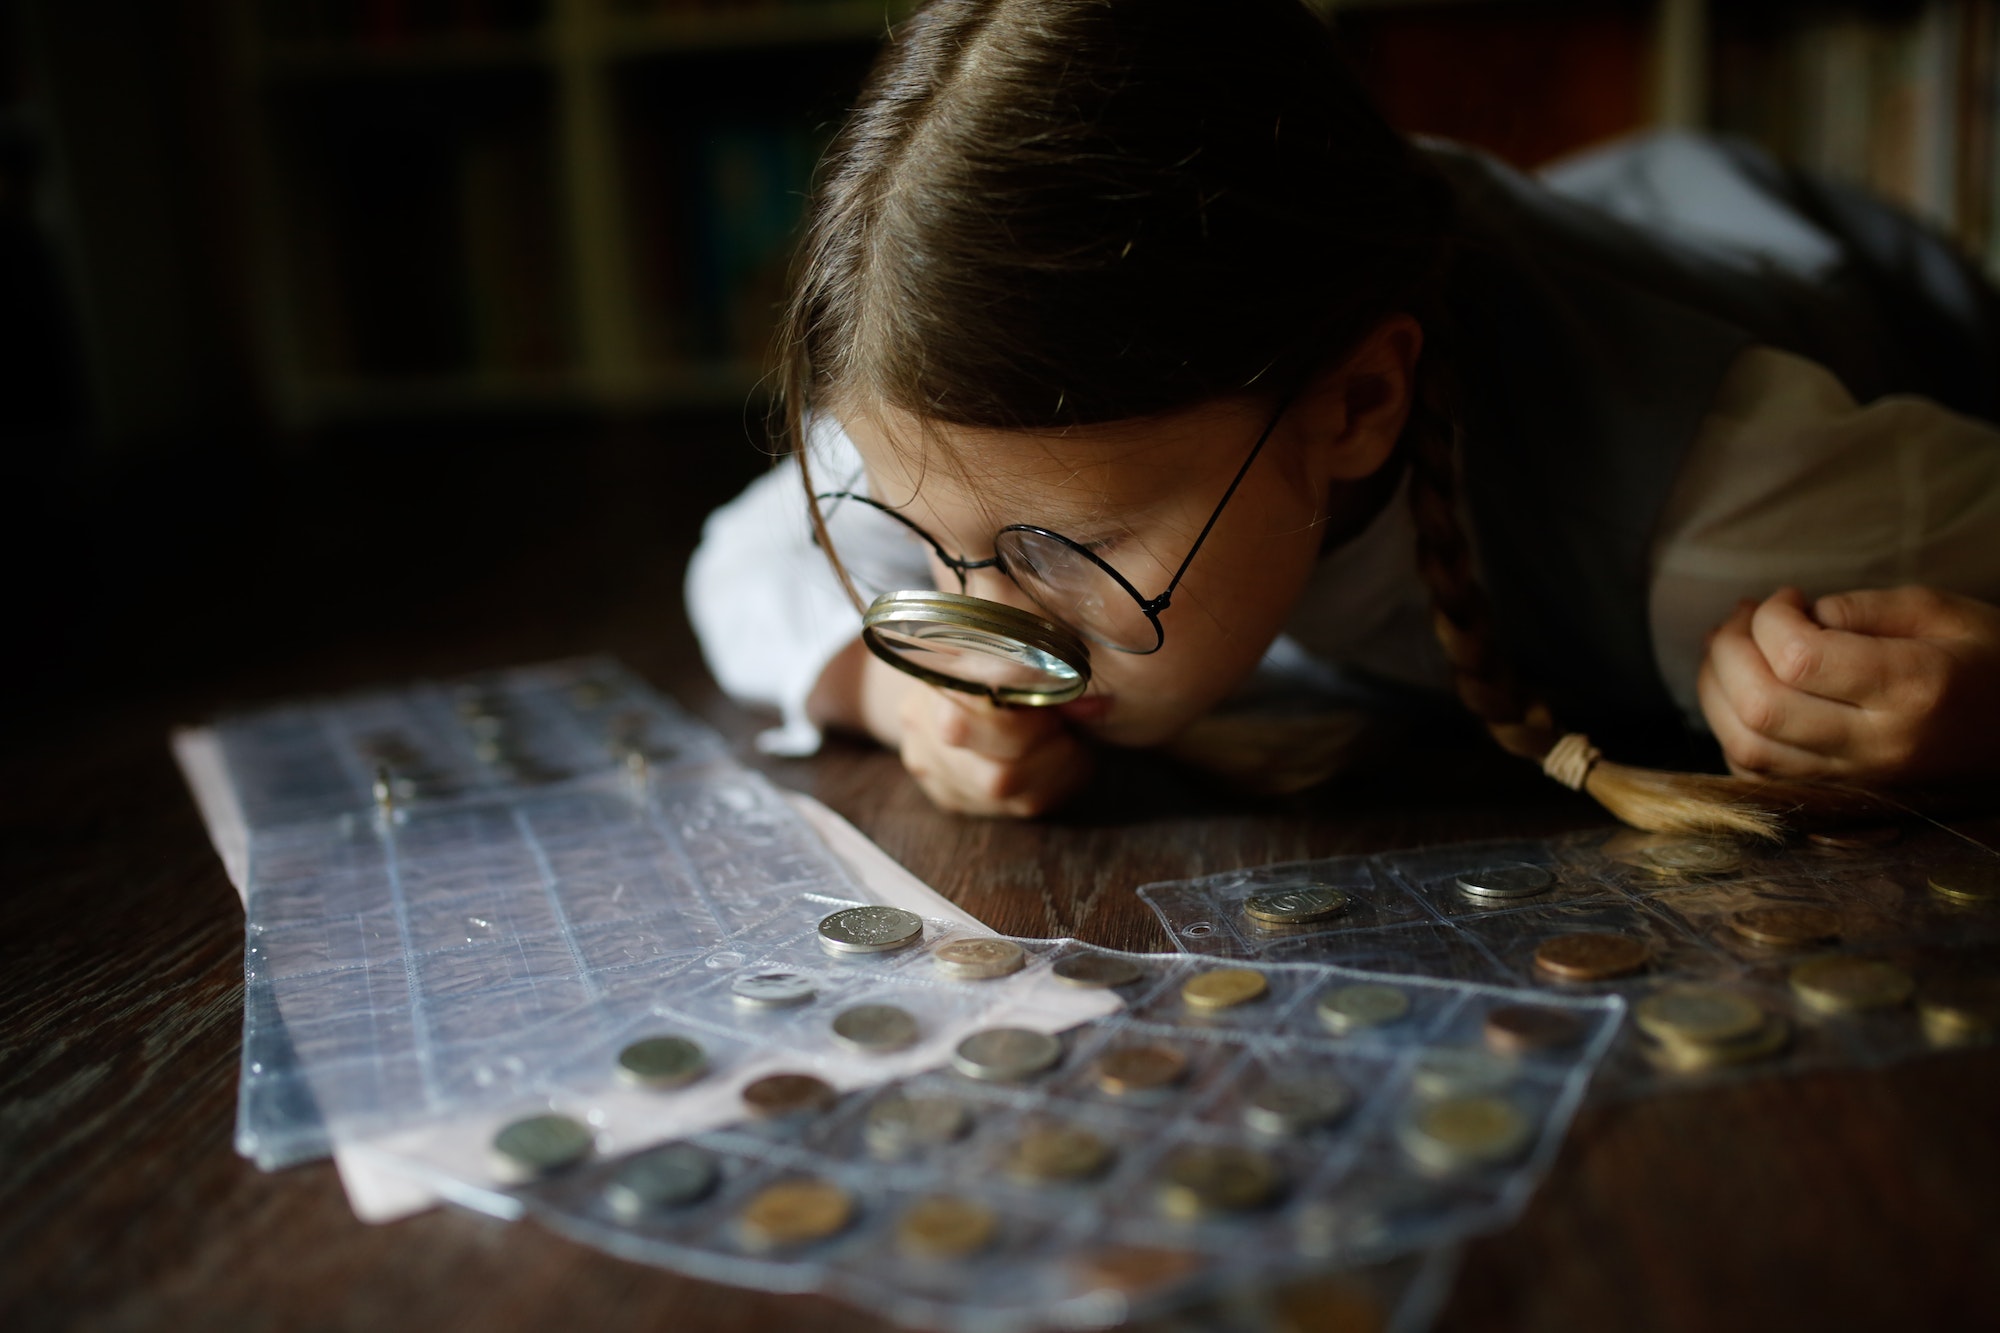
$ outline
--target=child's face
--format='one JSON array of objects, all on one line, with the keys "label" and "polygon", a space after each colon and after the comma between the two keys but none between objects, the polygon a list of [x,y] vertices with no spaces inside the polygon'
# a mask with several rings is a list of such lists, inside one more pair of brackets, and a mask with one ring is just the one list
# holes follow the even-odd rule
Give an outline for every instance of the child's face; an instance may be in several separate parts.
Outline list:
[{"label": "child's face", "polygon": [[[1231,400],[1154,418],[1050,433],[1009,432],[930,424],[895,409],[842,413],[842,422],[865,462],[871,495],[908,517],[954,555],[975,560],[992,557],[995,533],[1008,524],[1032,524],[1089,545],[1146,598],[1164,592],[1271,416],[1268,403]],[[1258,662],[1293,607],[1321,549],[1330,496],[1340,481],[1308,437],[1310,413],[1286,413],[1216,522],[1160,618],[1165,637],[1157,653],[1137,655],[1092,645],[1092,681],[1085,697],[1060,707],[1072,723],[1113,744],[1144,746],[1165,743],[1227,696]],[[968,573],[965,591],[985,599],[1042,611],[1007,575],[986,568]],[[957,574],[934,567],[938,588],[956,590]]]}]

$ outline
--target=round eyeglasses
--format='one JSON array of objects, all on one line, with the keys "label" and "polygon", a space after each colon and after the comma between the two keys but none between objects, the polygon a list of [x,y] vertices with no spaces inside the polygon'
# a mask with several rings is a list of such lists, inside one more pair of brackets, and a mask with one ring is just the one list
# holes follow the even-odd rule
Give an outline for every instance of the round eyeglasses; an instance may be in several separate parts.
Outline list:
[{"label": "round eyeglasses", "polygon": [[[832,531],[833,507],[851,502],[899,524],[905,537],[913,537],[958,578],[959,592],[910,589],[908,566],[871,571],[867,559],[897,544],[864,538],[854,561],[843,553],[841,563],[874,598],[864,614],[862,637],[875,656],[931,684],[989,696],[995,703],[1032,706],[1064,703],[1085,693],[1090,679],[1089,643],[1131,654],[1156,653],[1165,641],[1161,619],[1190,565],[1282,417],[1290,400],[1289,394],[1278,405],[1164,589],[1158,596],[1147,597],[1087,544],[1039,526],[1013,523],[995,533],[992,557],[975,561],[948,553],[933,536],[896,509],[853,491],[825,492],[813,497],[824,508],[820,527]],[[993,568],[1014,581],[1050,619],[966,593],[969,572]]]}]

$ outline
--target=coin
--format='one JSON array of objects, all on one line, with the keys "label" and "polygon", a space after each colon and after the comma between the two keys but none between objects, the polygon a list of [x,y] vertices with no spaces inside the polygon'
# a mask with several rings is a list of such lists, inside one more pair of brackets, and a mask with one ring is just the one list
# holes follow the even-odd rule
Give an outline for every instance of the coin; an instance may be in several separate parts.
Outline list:
[{"label": "coin", "polygon": [[1775,904],[1748,908],[1731,913],[1728,919],[1730,927],[1739,935],[1756,944],[1778,947],[1805,945],[1838,938],[1841,928],[1841,920],[1838,914],[1828,908],[1807,904]]},{"label": "coin", "polygon": [[1409,1013],[1411,1006],[1409,996],[1400,989],[1376,983],[1361,983],[1336,988],[1321,995],[1316,1005],[1316,1013],[1323,1026],[1337,1034],[1346,1034],[1363,1029],[1387,1025],[1399,1021]]},{"label": "coin", "polygon": [[1587,1027],[1580,1017],[1570,1011],[1539,1005],[1503,1005],[1488,1012],[1483,1020],[1482,1033],[1488,1048],[1500,1054],[1522,1054],[1573,1047],[1582,1039]]},{"label": "coin", "polygon": [[1258,1089],[1244,1104],[1242,1114],[1243,1123],[1254,1132],[1274,1137],[1296,1136],[1337,1122],[1348,1114],[1355,1102],[1354,1092],[1347,1084],[1330,1076],[1273,1079]]},{"label": "coin", "polygon": [[1927,1040],[1939,1046],[1959,1045],[1990,1038],[2000,1031],[2000,977],[1976,977],[1945,980],[1926,984],[1918,999],[1919,1015]]},{"label": "coin", "polygon": [[1201,1255],[1184,1251],[1151,1247],[1113,1245],[1089,1252],[1074,1262],[1073,1271],[1086,1290],[1109,1290],[1131,1294],[1153,1291],[1176,1282],[1204,1266],[1206,1259]]},{"label": "coin", "polygon": [[869,1053],[884,1053],[903,1049],[915,1043],[919,1035],[918,1022],[907,1010],[888,1004],[863,1004],[844,1009],[832,1019],[831,1029],[836,1039],[850,1048]]},{"label": "coin", "polygon": [[832,1105],[839,1096],[831,1085],[812,1075],[792,1073],[777,1073],[758,1078],[743,1087],[741,1097],[747,1108],[759,1118],[774,1119],[820,1112]]},{"label": "coin", "polygon": [[651,1088],[670,1088],[682,1086],[700,1077],[707,1067],[702,1047],[690,1040],[674,1036],[656,1036],[633,1042],[620,1051],[617,1058],[617,1071],[620,1078],[628,1082]]},{"label": "coin", "polygon": [[997,1218],[992,1210],[973,1200],[951,1195],[932,1195],[915,1200],[898,1219],[895,1232],[898,1248],[909,1257],[927,1259],[962,1259],[988,1247],[997,1231]]},{"label": "coin", "polygon": [[817,993],[814,983],[800,974],[784,971],[765,971],[737,977],[730,986],[732,997],[737,1004],[746,1008],[773,1009],[792,1007],[812,1000]]},{"label": "coin", "polygon": [[602,1198],[609,1209],[623,1221],[637,1221],[648,1213],[686,1206],[707,1196],[720,1178],[716,1161],[708,1152],[689,1144],[674,1142],[627,1158],[603,1189]]},{"label": "coin", "polygon": [[824,948],[834,953],[857,954],[888,952],[909,946],[922,938],[923,922],[921,917],[899,908],[884,906],[865,906],[836,911],[820,921],[818,928],[819,939]]},{"label": "coin", "polygon": [[1186,1055],[1172,1047],[1158,1044],[1122,1047],[1105,1053],[1096,1060],[1096,1079],[1101,1090],[1114,1095],[1127,1096],[1158,1092],[1181,1081],[1187,1073],[1188,1063]]},{"label": "coin", "polygon": [[1103,1173],[1113,1158],[1112,1148],[1102,1139],[1088,1130],[1070,1126],[1045,1126],[1028,1130],[1013,1145],[1007,1157],[1007,1172],[1017,1179],[1032,1183],[1061,1183],[1091,1178]]},{"label": "coin", "polygon": [[1349,895],[1329,886],[1313,884],[1301,887],[1251,895],[1243,902],[1243,912],[1257,922],[1285,925],[1310,923],[1334,917],[1346,911],[1352,902]]},{"label": "coin", "polygon": [[1790,1036],[1790,1025],[1780,1014],[1763,1015],[1758,1026],[1745,1036],[1727,1041],[1709,1043],[1666,1040],[1641,1046],[1647,1059],[1656,1065],[1679,1072],[1696,1072],[1722,1066],[1746,1063],[1767,1057],[1782,1049]]},{"label": "coin", "polygon": [[1420,1098],[1439,1099],[1497,1092],[1513,1083],[1519,1072],[1514,1062],[1501,1058],[1482,1048],[1468,1045],[1438,1045],[1425,1050],[1414,1063],[1411,1074],[1412,1091]]},{"label": "coin", "polygon": [[1260,999],[1267,993],[1268,985],[1262,973],[1242,968],[1221,968],[1203,972],[1190,979],[1181,987],[1181,997],[1188,1007],[1203,1011],[1214,1011],[1234,1007]]},{"label": "coin", "polygon": [[897,1158],[918,1149],[945,1145],[961,1138],[968,1132],[972,1122],[970,1113],[961,1102],[941,1097],[911,1096],[901,1093],[891,1093],[874,1102],[864,1119],[863,1136],[871,1152],[881,1158]]},{"label": "coin", "polygon": [[1985,862],[1964,862],[1933,870],[1928,877],[1929,888],[1940,895],[1955,901],[1971,903],[1986,903],[2000,898],[2000,864]]},{"label": "coin", "polygon": [[1519,1108],[1507,1099],[1488,1094],[1443,1099],[1418,1108],[1398,1126],[1398,1140],[1408,1155],[1422,1166],[1435,1172],[1453,1172],[1506,1163],[1521,1155],[1532,1141],[1532,1124]]},{"label": "coin", "polygon": [[1902,829],[1893,825],[1865,826],[1815,832],[1808,834],[1808,840],[1815,848],[1837,851],[1861,851],[1888,845],[1900,839]]},{"label": "coin", "polygon": [[1057,981],[1080,988],[1093,989],[1122,987],[1142,979],[1145,974],[1142,968],[1127,959],[1105,954],[1080,953],[1061,959],[1053,965],[1052,972]]},{"label": "coin", "polygon": [[1651,949],[1645,942],[1628,936],[1601,932],[1575,932],[1555,936],[1543,941],[1534,953],[1534,964],[1537,969],[1557,978],[1574,981],[1597,981],[1630,974],[1643,968],[1651,958]]},{"label": "coin", "polygon": [[964,1076],[984,1081],[1009,1082],[1024,1080],[1053,1066],[1060,1060],[1062,1048],[1060,1040],[1048,1034],[1023,1028],[993,1028],[974,1033],[963,1039],[953,1051],[950,1062]]},{"label": "coin", "polygon": [[1555,877],[1544,867],[1526,863],[1515,863],[1485,868],[1460,875],[1455,882],[1463,894],[1477,898],[1508,899],[1538,895],[1554,887]]},{"label": "coin", "polygon": [[491,1145],[496,1165],[504,1176],[521,1179],[550,1174],[576,1164],[589,1155],[594,1147],[594,1137],[589,1127],[573,1118],[558,1114],[540,1114],[513,1121],[495,1135]]},{"label": "coin", "polygon": [[1000,977],[1021,970],[1027,957],[1021,946],[1008,940],[993,938],[968,938],[950,941],[939,946],[933,953],[933,960],[946,974],[959,979],[987,979]]},{"label": "coin", "polygon": [[1170,1216],[1189,1221],[1218,1214],[1247,1212],[1266,1206],[1276,1195],[1280,1178],[1276,1167],[1268,1156],[1250,1149],[1230,1146],[1194,1146],[1177,1149],[1168,1156],[1158,1172],[1158,1197],[1161,1208]]},{"label": "coin", "polygon": [[793,1247],[829,1237],[845,1229],[853,1216],[853,1201],[846,1191],[831,1183],[812,1179],[800,1179],[769,1185],[748,1200],[737,1216],[737,1236],[746,1248],[762,1251]]},{"label": "coin", "polygon": [[1744,860],[1739,849],[1727,843],[1695,840],[1678,840],[1645,844],[1638,851],[1638,859],[1644,868],[1669,875],[1720,875],[1730,873],[1740,868]]},{"label": "coin", "polygon": [[1633,1009],[1634,1022],[1646,1034],[1666,1043],[1704,1045],[1743,1040],[1758,1032],[1765,1025],[1766,1013],[1751,1000],[1732,992],[1711,987],[1677,986],[1663,989],[1639,1001]]},{"label": "coin", "polygon": [[1912,977],[1902,969],[1884,961],[1842,956],[1814,959],[1791,968],[1789,979],[1793,991],[1810,1007],[1824,1013],[1848,1012],[1897,1006],[1907,1001],[1915,988]]}]

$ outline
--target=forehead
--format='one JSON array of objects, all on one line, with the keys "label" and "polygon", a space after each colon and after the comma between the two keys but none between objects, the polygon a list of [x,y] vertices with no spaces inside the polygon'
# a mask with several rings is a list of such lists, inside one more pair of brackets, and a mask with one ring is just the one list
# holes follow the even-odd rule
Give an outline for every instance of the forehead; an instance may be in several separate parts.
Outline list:
[{"label": "forehead", "polygon": [[1262,428],[1266,409],[1250,401],[1207,403],[1156,417],[1048,431],[1006,431],[938,423],[892,407],[842,411],[838,418],[863,459],[872,496],[922,522],[925,516],[944,524],[1030,521],[1051,526],[1100,520],[1109,514],[1169,504],[1193,489],[1213,489],[1215,475],[1234,470]]}]

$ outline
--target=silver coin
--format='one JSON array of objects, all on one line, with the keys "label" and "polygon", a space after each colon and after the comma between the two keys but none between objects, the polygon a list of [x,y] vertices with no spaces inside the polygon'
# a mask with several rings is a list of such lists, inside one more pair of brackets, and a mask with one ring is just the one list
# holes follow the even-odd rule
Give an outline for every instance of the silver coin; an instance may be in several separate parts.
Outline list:
[{"label": "silver coin", "polygon": [[1526,863],[1516,863],[1479,869],[1460,875],[1456,882],[1460,892],[1476,898],[1507,899],[1530,896],[1546,892],[1554,885],[1554,877],[1546,868]]},{"label": "silver coin", "polygon": [[708,1196],[720,1178],[716,1162],[710,1154],[690,1144],[669,1144],[635,1155],[623,1163],[603,1189],[602,1198],[609,1209],[622,1220],[634,1223],[649,1213],[686,1206]]},{"label": "silver coin", "polygon": [[541,1114],[512,1122],[497,1132],[491,1146],[496,1162],[504,1174],[517,1179],[549,1174],[575,1164],[589,1155],[594,1145],[594,1137],[589,1127],[571,1117],[558,1114]]},{"label": "silver coin", "polygon": [[948,1098],[923,1096],[914,1097],[899,1093],[892,1093],[878,1100],[870,1109],[864,1121],[863,1136],[871,1152],[881,1158],[895,1158],[919,1149],[944,1145],[961,1139],[971,1127],[971,1114],[962,1103]]},{"label": "silver coin", "polygon": [[737,1004],[746,1008],[765,1009],[787,1008],[805,1003],[815,998],[817,991],[813,982],[800,974],[782,971],[766,971],[737,977],[731,984],[732,997]]},{"label": "silver coin", "polygon": [[1078,988],[1103,989],[1125,986],[1142,979],[1145,974],[1141,967],[1127,959],[1105,954],[1078,953],[1060,960],[1052,967],[1052,973],[1058,981]]},{"label": "silver coin", "polygon": [[951,1062],[957,1070],[968,1077],[984,1081],[1011,1082],[1026,1079],[1055,1065],[1061,1057],[1061,1042],[1055,1037],[1042,1032],[1018,1028],[995,1028],[974,1033],[961,1041],[952,1053]]},{"label": "silver coin", "polygon": [[864,1052],[881,1053],[899,1050],[914,1044],[919,1034],[918,1022],[908,1011],[896,1006],[883,1004],[864,1004],[845,1009],[835,1016],[831,1025],[834,1036],[845,1045]]},{"label": "silver coin", "polygon": [[1670,874],[1705,875],[1724,875],[1740,869],[1744,859],[1742,852],[1735,846],[1722,842],[1695,840],[1650,843],[1639,850],[1639,858],[1649,869]]},{"label": "silver coin", "polygon": [[699,1078],[706,1068],[705,1053],[696,1042],[676,1036],[656,1036],[633,1042],[622,1049],[617,1058],[618,1075],[625,1081],[647,1087],[668,1088],[681,1086]]},{"label": "silver coin", "polygon": [[1316,1005],[1316,1013],[1322,1025],[1332,1032],[1342,1035],[1399,1021],[1410,1012],[1411,1002],[1407,993],[1397,988],[1376,983],[1359,983],[1332,989],[1321,996]]},{"label": "silver coin", "polygon": [[1350,895],[1326,885],[1309,885],[1300,887],[1252,895],[1245,899],[1242,911],[1256,923],[1280,925],[1304,924],[1323,920],[1344,913],[1351,904]]},{"label": "silver coin", "polygon": [[998,978],[1018,971],[1024,966],[1026,955],[1022,947],[1009,940],[985,937],[977,937],[954,940],[941,945],[933,952],[932,958],[941,971],[952,977],[969,980]]},{"label": "silver coin", "polygon": [[1242,1117],[1246,1126],[1257,1133],[1278,1137],[1299,1135],[1336,1122],[1348,1114],[1355,1102],[1354,1092],[1344,1083],[1330,1076],[1274,1080],[1265,1084],[1244,1104]]},{"label": "silver coin", "polygon": [[909,946],[922,938],[923,918],[905,910],[886,906],[865,906],[836,911],[819,922],[818,933],[822,947],[836,953],[875,953],[892,951]]}]

